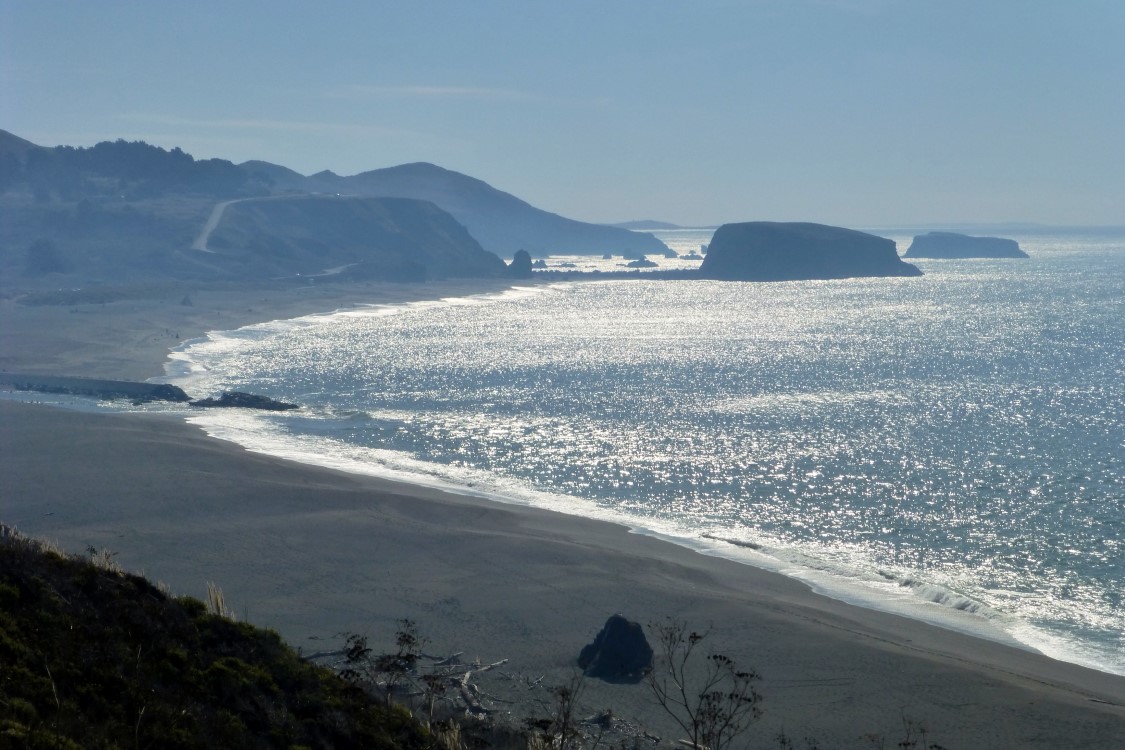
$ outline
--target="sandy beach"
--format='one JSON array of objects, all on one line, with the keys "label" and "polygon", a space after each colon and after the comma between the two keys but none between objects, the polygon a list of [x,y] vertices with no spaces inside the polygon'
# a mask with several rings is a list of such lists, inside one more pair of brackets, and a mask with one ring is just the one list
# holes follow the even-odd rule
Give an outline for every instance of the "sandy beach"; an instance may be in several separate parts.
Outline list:
[{"label": "sandy beach", "polygon": [[[708,629],[714,646],[760,672],[764,714],[751,733],[754,747],[770,747],[777,732],[818,739],[822,747],[872,747],[863,735],[885,735],[887,748],[902,739],[903,716],[926,725],[929,740],[947,748],[1113,748],[1125,743],[1125,679],[817,595],[797,581],[629,532],[615,525],[313,467],[250,453],[167,416],[87,413],[0,400],[0,520],[78,553],[90,546],[112,550],[123,567],[167,584],[174,592],[202,597],[207,581],[219,583],[237,617],[275,629],[306,653],[336,647],[343,631],[367,633],[374,644],[390,644],[397,619],[413,618],[435,653],[465,652],[465,658],[508,662],[482,684],[517,719],[534,712],[548,685],[563,684],[573,672],[578,652],[615,611],[647,625],[671,616]],[[0,302],[0,368],[12,371],[143,380],[160,374],[168,348],[207,331],[363,304],[454,296],[503,289],[503,284],[313,286],[301,290],[193,291],[188,306],[182,293],[96,305],[32,307]],[[668,741],[678,737],[644,687],[587,680],[583,714],[611,707],[619,717],[640,722]]]}]

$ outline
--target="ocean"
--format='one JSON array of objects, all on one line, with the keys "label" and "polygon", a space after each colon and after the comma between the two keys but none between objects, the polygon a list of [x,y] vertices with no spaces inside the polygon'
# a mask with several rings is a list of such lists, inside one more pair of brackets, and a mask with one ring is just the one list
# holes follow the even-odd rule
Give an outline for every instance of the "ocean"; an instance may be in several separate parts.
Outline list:
[{"label": "ocean", "polygon": [[[1016,235],[1031,260],[920,260],[921,278],[765,283],[646,280],[593,281],[522,287],[496,295],[356,309],[210,334],[173,351],[166,380],[197,394],[240,389],[302,404],[301,411],[274,414],[211,409],[188,417],[209,433],[262,452],[624,523],[639,532],[797,577],[825,595],[939,624],[1118,674],[1125,669],[1125,238],[1092,234]],[[710,231],[655,232],[683,254],[709,241]],[[558,258],[549,262],[614,266],[622,260]],[[910,237],[889,234],[904,250]]]}]

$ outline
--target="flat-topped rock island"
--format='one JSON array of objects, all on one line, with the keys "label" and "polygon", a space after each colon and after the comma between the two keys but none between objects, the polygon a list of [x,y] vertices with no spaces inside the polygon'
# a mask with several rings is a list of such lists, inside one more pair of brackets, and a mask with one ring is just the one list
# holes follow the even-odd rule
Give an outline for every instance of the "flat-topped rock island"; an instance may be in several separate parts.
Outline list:
[{"label": "flat-topped rock island", "polygon": [[902,261],[892,240],[849,229],[812,223],[746,222],[722,225],[715,233],[699,272],[701,278],[721,280],[762,281],[780,281],[885,276],[921,276],[918,268]]},{"label": "flat-topped rock island", "polygon": [[1005,238],[968,235],[950,232],[931,232],[923,235],[916,235],[903,257],[916,258],[958,259],[971,258],[1029,258],[1028,254],[1021,249],[1015,240]]}]

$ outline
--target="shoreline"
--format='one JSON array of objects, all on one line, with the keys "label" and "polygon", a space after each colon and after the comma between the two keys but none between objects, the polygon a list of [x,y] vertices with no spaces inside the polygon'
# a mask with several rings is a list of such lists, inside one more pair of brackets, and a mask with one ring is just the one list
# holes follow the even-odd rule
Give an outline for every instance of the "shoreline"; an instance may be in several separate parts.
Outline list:
[{"label": "shoreline", "polygon": [[[673,615],[701,628],[711,622],[716,643],[763,674],[767,736],[781,728],[849,747],[865,731],[893,735],[901,725],[900,709],[929,726],[931,738],[950,747],[1001,747],[1039,743],[1044,747],[1108,746],[1125,731],[1125,679],[816,594],[803,582],[742,563],[714,557],[610,523],[287,461],[246,451],[169,416],[74,412],[0,401],[4,519],[27,533],[55,539],[73,553],[91,545],[116,551],[125,569],[143,568],[181,593],[199,595],[208,579],[221,584],[241,619],[277,629],[294,644],[314,652],[341,630],[372,633],[374,643],[389,643],[396,619],[411,616],[439,650],[478,649],[481,660],[512,659],[512,670],[555,676],[547,684],[563,683],[578,652],[615,610],[646,624]],[[372,289],[335,289],[274,305],[266,298],[242,312],[245,293],[204,309],[168,310],[179,303],[126,302],[75,312],[0,309],[5,370],[17,350],[50,372],[133,377],[159,353],[161,366],[171,346],[160,327],[180,333],[180,341],[217,330],[342,307],[496,291],[513,285],[469,282],[455,285],[380,285],[387,298],[371,300]],[[636,687],[586,682],[591,705],[662,724]],[[58,345],[100,331],[123,333],[117,344],[73,349]],[[39,336],[38,345],[25,352],[8,344]]]},{"label": "shoreline", "polygon": [[[514,506],[584,518],[625,528],[632,534],[648,537],[698,554],[748,566],[798,582],[813,593],[845,604],[917,621],[964,635],[1049,657],[1061,661],[1123,677],[1122,673],[1075,659],[1062,659],[1018,638],[988,617],[962,610],[955,606],[928,601],[892,588],[876,592],[855,579],[809,567],[801,567],[753,547],[713,535],[692,536],[685,530],[646,526],[643,519],[600,507],[585,499],[543,491],[505,492],[502,487],[488,487],[486,481],[463,484],[437,473],[412,472],[410,468],[395,468],[354,458],[329,458],[326,454],[302,449],[301,438],[288,438],[293,443],[286,448],[273,441],[267,448],[256,442],[257,432],[250,429],[248,438],[240,427],[222,423],[223,414],[191,415],[186,421],[214,439],[229,442],[245,450],[312,467],[405,484],[508,506]],[[209,416],[218,420],[207,425]]]},{"label": "shoreline", "polygon": [[[410,483],[460,494],[465,493],[496,502],[521,505],[597,519],[629,528],[633,533],[650,536],[690,550],[752,566],[800,581],[816,594],[880,612],[914,619],[949,630],[1124,677],[1125,667],[1107,648],[1105,659],[1085,641],[1068,640],[1065,634],[1039,627],[995,609],[984,602],[937,583],[915,584],[906,573],[897,577],[855,568],[827,568],[822,561],[782,547],[766,551],[721,536],[697,533],[691,529],[608,509],[586,500],[494,481],[487,475],[450,474],[442,468],[403,458],[332,454],[298,436],[281,437],[243,426],[253,416],[227,422],[222,415],[212,414],[188,420],[218,439],[229,440],[247,449],[314,466]],[[260,330],[268,333],[366,314],[348,309],[266,324]],[[189,388],[192,382],[189,362],[202,371],[208,370],[207,341],[202,358],[182,359],[174,353],[166,380]],[[552,282],[531,288],[523,286],[451,300],[455,306],[473,299],[502,300],[509,295],[526,296],[573,284]],[[394,314],[412,306],[411,302],[374,306],[372,315]],[[218,336],[218,352],[226,351],[227,339],[240,340],[241,334]],[[206,342],[206,337],[192,340]]]},{"label": "shoreline", "polygon": [[[164,376],[164,365],[172,348],[212,331],[232,330],[249,325],[369,305],[431,300],[506,290],[515,285],[515,280],[462,279],[416,284],[380,283],[355,284],[257,285],[249,288],[172,286],[154,291],[140,290],[137,294],[106,302],[24,305],[11,298],[0,298],[0,371],[138,381]],[[525,279],[520,285],[536,283]]]}]

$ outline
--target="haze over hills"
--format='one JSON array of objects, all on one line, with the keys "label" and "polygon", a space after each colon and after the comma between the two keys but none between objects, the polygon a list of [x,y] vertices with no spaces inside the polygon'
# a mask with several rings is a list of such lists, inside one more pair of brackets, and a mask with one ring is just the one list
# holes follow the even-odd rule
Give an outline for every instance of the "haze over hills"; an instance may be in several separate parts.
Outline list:
[{"label": "haze over hills", "polygon": [[[452,216],[429,201],[398,198],[307,196],[284,196],[237,201],[226,206],[221,220],[208,238],[206,251],[227,263],[241,265],[248,275],[295,273],[306,275],[341,275],[352,280],[373,278],[406,281],[421,281],[439,274],[457,277],[499,276],[505,273],[506,265],[495,254],[485,251]],[[380,248],[378,254],[372,258],[372,247]]]},{"label": "haze over hills", "polygon": [[421,162],[374,170],[347,177],[325,171],[306,177],[280,166],[263,162],[247,162],[238,166],[251,174],[274,180],[274,190],[282,190],[412,198],[433,202],[461,222],[483,247],[504,257],[510,257],[519,249],[527,250],[534,258],[555,254],[617,254],[635,258],[648,254],[664,254],[669,249],[653,236],[625,229],[576,221],[539,209],[508,193],[499,190],[478,179],[428,163]]},{"label": "haze over hills", "polygon": [[[503,272],[503,264],[490,254],[510,255],[522,248],[534,254],[611,252],[626,255],[666,252],[667,248],[650,235],[574,221],[536,208],[477,179],[428,164],[411,164],[344,177],[326,171],[307,177],[285,167],[260,161],[236,165],[221,159],[198,160],[179,149],[166,150],[140,142],[103,142],[89,148],[40,146],[0,130],[0,276],[8,288],[179,280],[248,280],[328,272],[372,278],[428,278],[454,276],[492,276]],[[218,203],[283,197],[289,202],[273,205],[231,203],[232,210],[218,213],[213,253],[191,249]],[[318,193],[321,200],[299,202],[293,199]]]}]

